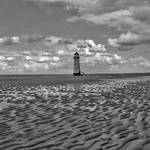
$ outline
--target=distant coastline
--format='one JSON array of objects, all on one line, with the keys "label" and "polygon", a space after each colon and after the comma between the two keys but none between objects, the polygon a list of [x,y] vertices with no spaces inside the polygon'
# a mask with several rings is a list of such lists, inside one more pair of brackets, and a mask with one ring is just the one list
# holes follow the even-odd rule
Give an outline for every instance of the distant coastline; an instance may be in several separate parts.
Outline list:
[{"label": "distant coastline", "polygon": [[[130,76],[128,77],[132,76],[130,77],[135,76],[150,76],[150,72],[144,72],[140,73],[101,73],[87,74],[87,76],[103,76],[101,77],[105,76],[109,76],[107,77],[112,76],[123,77]],[[14,76],[74,76],[71,74],[0,74],[0,77],[5,76],[9,76],[7,77]]]},{"label": "distant coastline", "polygon": [[109,79],[110,77],[110,79],[114,78],[112,79],[119,78],[127,78],[147,76],[147,77],[150,76],[150,72],[146,72],[144,73],[102,73],[90,74],[85,75],[87,76],[82,75],[84,76],[74,76],[71,74],[0,74],[0,80],[3,79],[23,79],[40,78],[40,79],[44,78],[42,79],[47,78],[56,78],[60,77],[65,78],[91,78],[98,77],[104,79]]}]

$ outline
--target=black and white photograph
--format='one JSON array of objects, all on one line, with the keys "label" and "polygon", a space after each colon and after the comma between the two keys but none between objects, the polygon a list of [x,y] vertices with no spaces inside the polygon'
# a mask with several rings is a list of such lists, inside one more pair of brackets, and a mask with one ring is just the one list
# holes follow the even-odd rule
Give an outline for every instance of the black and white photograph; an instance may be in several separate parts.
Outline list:
[{"label": "black and white photograph", "polygon": [[150,0],[0,0],[0,150],[150,150]]}]

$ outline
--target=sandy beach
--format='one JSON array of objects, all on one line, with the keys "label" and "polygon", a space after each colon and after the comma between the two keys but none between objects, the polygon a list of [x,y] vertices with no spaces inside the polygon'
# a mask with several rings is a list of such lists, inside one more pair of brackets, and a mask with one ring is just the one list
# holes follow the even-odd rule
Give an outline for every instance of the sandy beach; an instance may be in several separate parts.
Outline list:
[{"label": "sandy beach", "polygon": [[0,81],[1,88],[0,89],[0,150],[149,150],[150,148],[150,79],[135,78],[133,79],[126,79],[100,80],[88,82],[84,82],[52,84],[44,82],[46,84],[40,84],[32,85],[30,81],[16,81],[12,80],[6,81]]}]

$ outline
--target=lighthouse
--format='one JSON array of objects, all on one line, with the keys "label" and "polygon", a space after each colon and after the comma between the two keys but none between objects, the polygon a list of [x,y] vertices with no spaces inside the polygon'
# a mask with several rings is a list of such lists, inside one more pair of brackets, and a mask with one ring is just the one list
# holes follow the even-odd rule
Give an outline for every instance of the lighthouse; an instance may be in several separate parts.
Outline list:
[{"label": "lighthouse", "polygon": [[80,68],[80,58],[79,53],[75,52],[77,53],[74,53],[74,71],[73,75],[81,75]]}]

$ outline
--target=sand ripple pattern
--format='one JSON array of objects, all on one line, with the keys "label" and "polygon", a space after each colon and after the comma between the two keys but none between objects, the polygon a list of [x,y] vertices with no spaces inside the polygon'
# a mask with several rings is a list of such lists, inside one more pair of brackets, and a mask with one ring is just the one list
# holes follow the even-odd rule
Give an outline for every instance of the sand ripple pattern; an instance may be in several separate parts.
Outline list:
[{"label": "sand ripple pattern", "polygon": [[150,81],[128,80],[104,80],[99,82],[89,83],[72,84],[40,85],[32,86],[27,84],[22,86],[12,85],[10,81],[7,84],[1,81],[0,96],[0,150],[149,150],[150,148]]}]

